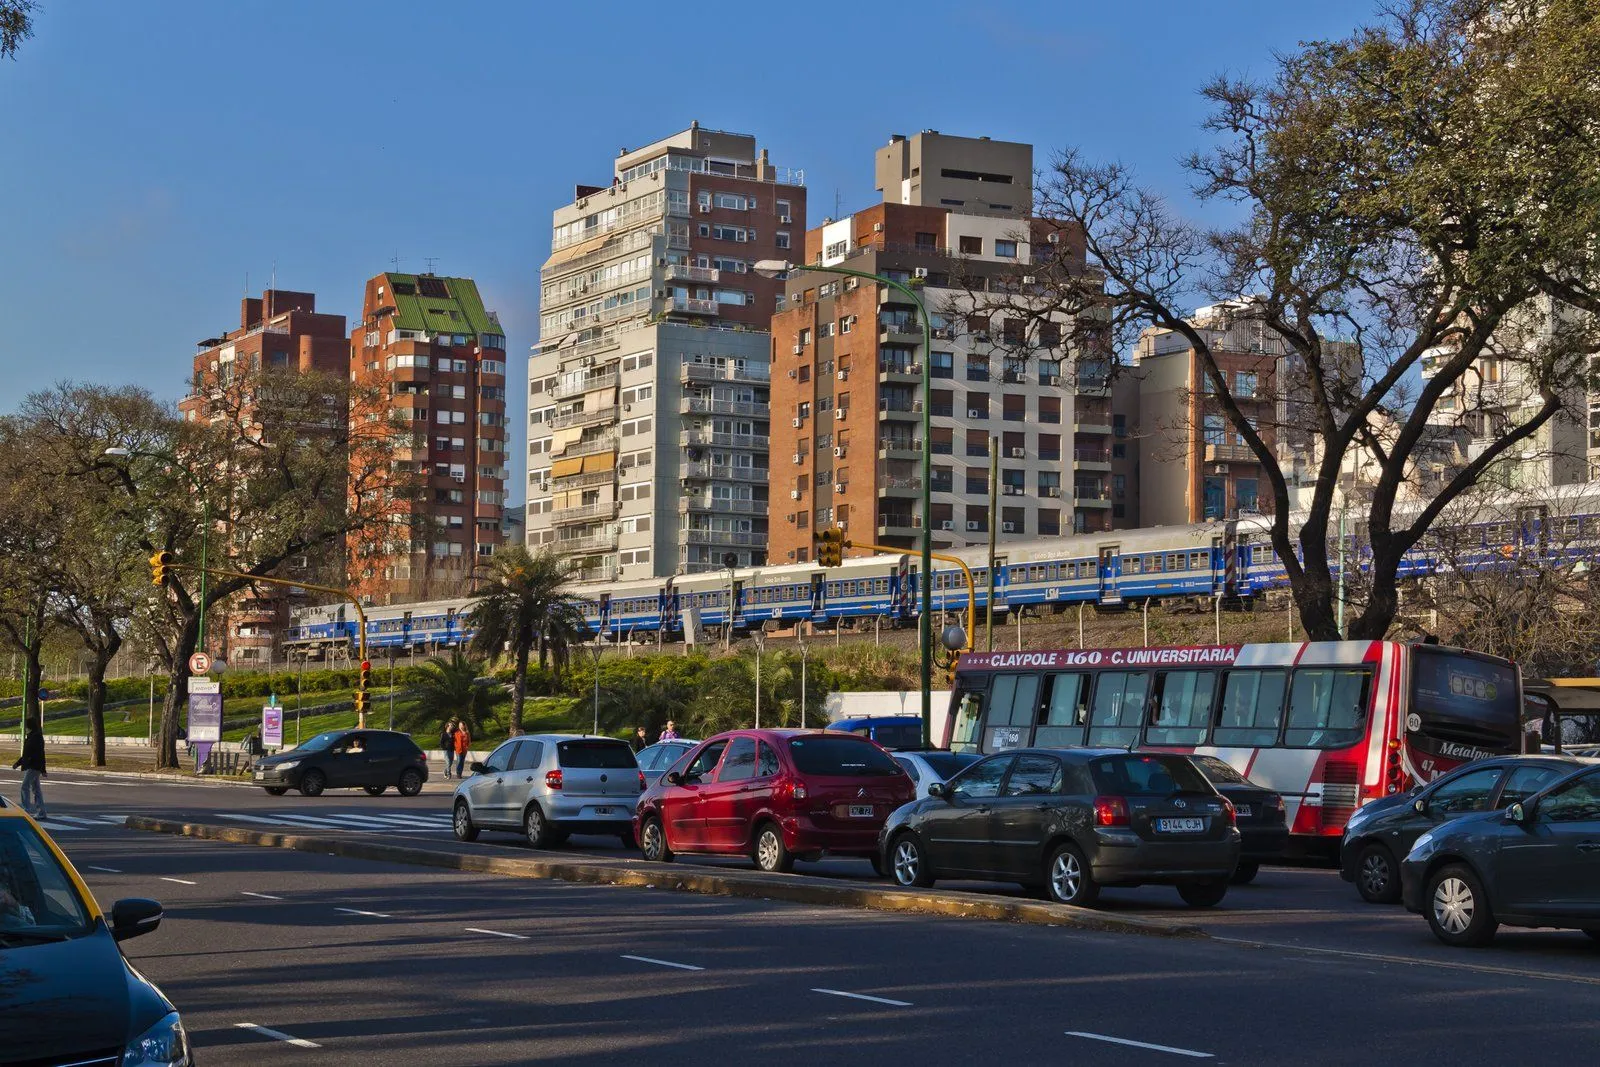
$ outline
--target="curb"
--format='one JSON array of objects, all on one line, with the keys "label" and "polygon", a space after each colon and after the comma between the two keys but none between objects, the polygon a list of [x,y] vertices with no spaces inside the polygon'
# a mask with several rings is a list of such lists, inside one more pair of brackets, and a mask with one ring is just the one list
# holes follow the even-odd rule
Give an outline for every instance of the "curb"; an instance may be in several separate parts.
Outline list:
[{"label": "curb", "polygon": [[251,780],[231,780],[219,777],[201,777],[151,772],[130,772],[112,771],[90,768],[58,767],[58,774],[80,774],[113,779],[151,781],[180,786],[232,787],[255,787]]},{"label": "curb", "polygon": [[976,893],[909,891],[883,886],[866,886],[800,876],[777,877],[627,861],[603,861],[572,858],[515,858],[476,854],[458,854],[370,841],[254,830],[239,827],[180,822],[143,816],[128,816],[125,825],[130,829],[384,862],[408,864],[506,876],[669,890],[707,895],[773,900],[816,906],[838,906],[935,916],[984,919],[1163,937],[1209,937],[1205,930],[1195,925],[1114,916],[1084,908],[988,896]]}]

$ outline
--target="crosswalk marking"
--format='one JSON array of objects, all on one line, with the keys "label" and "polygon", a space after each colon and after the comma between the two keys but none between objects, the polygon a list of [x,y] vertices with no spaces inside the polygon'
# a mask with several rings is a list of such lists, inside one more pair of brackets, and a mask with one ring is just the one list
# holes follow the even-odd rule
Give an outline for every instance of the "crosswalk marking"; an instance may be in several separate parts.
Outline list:
[{"label": "crosswalk marking", "polygon": [[88,827],[57,822],[52,819],[47,820],[36,820],[39,826],[52,833],[56,833],[66,831],[84,831]]},{"label": "crosswalk marking", "polygon": [[96,826],[103,825],[124,825],[126,816],[101,815],[86,817],[67,815],[58,813],[51,818],[55,820]]},{"label": "crosswalk marking", "polygon": [[434,817],[414,815],[377,815],[334,813],[319,815],[291,814],[287,813],[251,814],[232,812],[215,812],[217,818],[261,826],[368,832],[394,831],[418,833],[451,833],[451,817],[447,812]]}]

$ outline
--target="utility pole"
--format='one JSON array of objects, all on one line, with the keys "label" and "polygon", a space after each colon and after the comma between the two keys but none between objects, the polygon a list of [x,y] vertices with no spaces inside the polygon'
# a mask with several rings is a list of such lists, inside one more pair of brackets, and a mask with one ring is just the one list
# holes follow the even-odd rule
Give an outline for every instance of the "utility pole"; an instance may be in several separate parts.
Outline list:
[{"label": "utility pole", "polygon": [[766,633],[764,628],[759,628],[752,633],[756,652],[755,675],[755,728],[760,729],[761,699],[761,659]]},{"label": "utility pole", "polygon": [[989,453],[989,485],[987,579],[986,586],[986,651],[992,652],[994,648],[993,634],[994,612],[995,575],[999,518],[998,454],[1001,440],[998,435],[991,435]]}]

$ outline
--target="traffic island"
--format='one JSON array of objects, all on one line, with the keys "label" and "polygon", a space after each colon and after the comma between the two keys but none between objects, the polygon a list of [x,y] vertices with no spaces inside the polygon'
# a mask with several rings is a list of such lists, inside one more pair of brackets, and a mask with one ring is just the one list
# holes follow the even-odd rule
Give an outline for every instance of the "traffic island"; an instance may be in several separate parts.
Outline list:
[{"label": "traffic island", "polygon": [[1193,924],[1119,916],[1085,908],[966,892],[909,890],[882,884],[864,885],[802,875],[771,875],[625,860],[559,856],[514,857],[452,852],[363,840],[131,816],[125,821],[128,828],[240,844],[282,848],[373,861],[436,867],[475,873],[780,901],[815,906],[848,907],[934,916],[982,919],[1164,937],[1207,937],[1206,931]]}]

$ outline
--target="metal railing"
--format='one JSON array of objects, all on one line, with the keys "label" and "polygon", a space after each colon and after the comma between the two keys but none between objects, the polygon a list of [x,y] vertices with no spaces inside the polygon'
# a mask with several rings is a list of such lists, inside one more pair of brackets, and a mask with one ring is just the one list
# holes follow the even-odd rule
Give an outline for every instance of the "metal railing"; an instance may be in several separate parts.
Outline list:
[{"label": "metal railing", "polygon": [[607,520],[615,518],[620,507],[620,502],[610,501],[559,509],[552,513],[552,524],[568,524],[591,521],[599,519]]},{"label": "metal railing", "polygon": [[1074,459],[1079,462],[1110,463],[1111,455],[1109,448],[1084,447],[1074,447],[1073,452]]},{"label": "metal railing", "polygon": [[723,433],[703,430],[683,430],[679,436],[680,446],[718,446],[747,449],[757,449],[766,450],[769,446],[770,438],[764,435]]},{"label": "metal railing", "polygon": [[1256,454],[1247,446],[1242,445],[1214,444],[1207,443],[1205,447],[1205,462],[1258,462]]},{"label": "metal railing", "polygon": [[717,283],[720,279],[720,270],[680,264],[668,264],[665,270],[665,279],[669,281],[680,280],[698,282]]},{"label": "metal railing", "polygon": [[679,512],[700,511],[729,514],[765,515],[768,510],[769,502],[764,500],[725,498],[718,498],[700,494],[692,494],[679,498]]},{"label": "metal railing", "polygon": [[620,380],[618,372],[611,370],[596,374],[586,375],[578,379],[561,379],[549,394],[552,398],[559,399],[577,396],[592,391],[616,386]]},{"label": "metal railing", "polygon": [[740,369],[731,363],[724,366],[718,366],[701,363],[683,363],[680,372],[680,382],[697,380],[714,381],[735,381],[770,382],[770,367],[764,363],[751,363]]},{"label": "metal railing", "polygon": [[580,441],[568,446],[560,455],[564,458],[570,458],[615,451],[618,446],[618,437],[614,434],[607,434],[589,441]]},{"label": "metal railing", "polygon": [[586,536],[561,539],[559,537],[553,544],[558,550],[569,553],[604,551],[615,549],[619,539],[619,532],[615,527]]},{"label": "metal railing", "polygon": [[674,297],[671,307],[672,311],[687,313],[706,314],[719,314],[719,306],[716,300],[694,298]]},{"label": "metal railing", "polygon": [[549,420],[548,425],[553,429],[576,428],[616,421],[619,416],[619,408],[614,405],[597,410],[578,412],[555,416]]},{"label": "metal railing", "polygon": [[747,416],[763,418],[770,418],[770,405],[766,403],[724,400],[715,398],[684,396],[680,403],[680,413],[686,414]]},{"label": "metal railing", "polygon": [[590,472],[564,476],[551,479],[546,471],[546,478],[555,490],[569,490],[604,485],[614,484],[616,480],[616,472],[612,470],[600,472]]},{"label": "metal railing", "polygon": [[743,467],[723,465],[715,465],[705,462],[691,462],[684,466],[682,476],[687,479],[698,480],[746,481],[765,484],[769,481],[770,473],[767,468]]},{"label": "metal railing", "polygon": [[690,527],[682,531],[684,543],[735,546],[758,547],[763,546],[767,543],[768,535],[764,533],[750,532],[720,531]]}]

